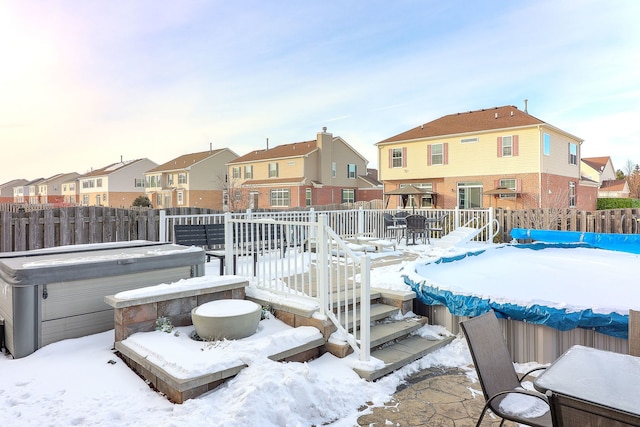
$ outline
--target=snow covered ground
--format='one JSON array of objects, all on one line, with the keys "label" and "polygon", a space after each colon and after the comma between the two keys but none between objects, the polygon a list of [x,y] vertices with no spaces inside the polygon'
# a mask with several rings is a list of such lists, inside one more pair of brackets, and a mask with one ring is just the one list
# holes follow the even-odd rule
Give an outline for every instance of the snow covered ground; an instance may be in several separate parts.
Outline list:
[{"label": "snow covered ground", "polygon": [[[306,426],[326,424],[335,427],[353,426],[367,404],[380,405],[389,400],[399,385],[411,374],[432,366],[457,367],[467,370],[470,377],[475,378],[475,371],[468,369],[471,359],[463,338],[458,337],[449,345],[375,382],[364,381],[350,368],[358,362],[351,356],[341,360],[329,354],[307,363],[284,363],[272,362],[256,349],[256,341],[264,337],[260,331],[276,330],[286,334],[290,328],[274,318],[261,321],[259,332],[242,343],[220,343],[217,350],[237,352],[248,365],[241,373],[213,391],[179,405],[173,404],[152,390],[113,353],[113,331],[51,344],[24,358],[15,360],[8,356],[0,357],[0,425],[5,426],[172,426],[197,425],[228,426]],[[414,274],[417,267],[444,255],[454,255],[456,250],[417,245],[410,248],[419,254],[418,260],[380,268],[372,276],[373,286],[392,289],[407,289],[402,274]],[[179,336],[158,332],[151,333],[144,339],[173,339],[187,345],[195,344],[195,354],[207,351],[203,343],[184,343],[189,328],[179,328]],[[560,283],[569,282],[574,268],[554,272],[550,280]],[[561,286],[557,286],[557,293],[542,298],[559,302],[573,300],[571,292],[565,297]],[[424,336],[444,335],[448,332],[439,327],[426,326],[419,331]],[[589,261],[598,269],[612,269],[603,256]],[[445,275],[463,278],[465,263],[458,263],[456,270]],[[503,265],[502,276],[506,278],[523,274]],[[521,303],[537,299],[533,293],[516,295]],[[217,264],[211,263],[207,267],[207,275],[217,275]],[[607,301],[606,306],[624,306],[628,301]],[[194,361],[190,351],[185,351],[185,367]],[[602,285],[581,283],[581,290]],[[429,276],[429,270],[424,270],[419,277]],[[489,264],[492,257],[489,253],[484,259]],[[270,344],[264,342],[259,344],[261,350]],[[536,269],[543,269],[545,264],[541,261]]]}]

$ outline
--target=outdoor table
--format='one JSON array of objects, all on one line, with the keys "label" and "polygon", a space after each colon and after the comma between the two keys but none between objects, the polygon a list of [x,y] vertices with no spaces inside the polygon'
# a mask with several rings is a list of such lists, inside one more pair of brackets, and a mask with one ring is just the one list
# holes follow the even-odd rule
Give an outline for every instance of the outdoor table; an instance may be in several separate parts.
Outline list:
[{"label": "outdoor table", "polygon": [[[557,394],[559,405],[564,400],[573,402],[568,411],[575,415],[578,425],[587,422],[596,425],[640,425],[640,358],[628,355],[577,345],[570,348],[535,379],[534,386],[539,392]],[[623,420],[626,424],[615,424],[615,420]]]}]

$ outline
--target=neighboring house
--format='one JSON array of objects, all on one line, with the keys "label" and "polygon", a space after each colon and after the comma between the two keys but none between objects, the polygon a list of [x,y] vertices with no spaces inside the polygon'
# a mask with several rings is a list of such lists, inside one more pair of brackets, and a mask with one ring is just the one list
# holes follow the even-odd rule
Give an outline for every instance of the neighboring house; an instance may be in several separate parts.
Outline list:
[{"label": "neighboring house", "polygon": [[[580,177],[580,152],[582,139],[549,124],[511,105],[447,115],[377,143],[378,152],[379,176],[386,192],[411,184],[425,190],[417,204],[422,207],[455,208],[475,208],[498,207],[514,209],[541,208],[575,208],[596,210],[597,183]],[[394,204],[402,205],[401,196],[392,196]]]},{"label": "neighboring house", "polygon": [[236,153],[227,148],[183,155],[145,172],[145,193],[155,208],[186,207],[198,207],[222,210],[223,206],[223,193],[226,187],[227,163],[238,157]]},{"label": "neighboring house", "polygon": [[79,204],[80,199],[79,198],[79,176],[72,179],[68,180],[62,183],[62,189],[63,203],[75,205],[75,204]]},{"label": "neighboring house", "polygon": [[324,128],[317,135],[316,140],[280,145],[269,149],[255,150],[236,159],[228,164],[229,183],[228,188],[228,208],[232,210],[264,208],[290,208],[334,204],[381,199],[382,190],[378,183],[367,177],[367,160],[344,140],[340,137],[335,137]]},{"label": "neighboring house", "polygon": [[630,198],[630,190],[628,184],[626,180],[608,180],[603,182],[602,183],[598,191],[598,198]]},{"label": "neighboring house", "polygon": [[0,203],[14,203],[14,188],[23,186],[29,182],[28,180],[24,179],[15,179],[0,185]]},{"label": "neighboring house", "polygon": [[81,175],[74,172],[72,173],[62,173],[43,180],[37,184],[37,193],[38,203],[45,204],[61,204],[66,203],[64,194],[63,193],[63,186],[68,181],[77,179]]},{"label": "neighboring house", "polygon": [[145,194],[144,177],[145,172],[157,166],[155,162],[145,158],[118,162],[82,175],[78,179],[79,204],[86,206],[130,207],[136,198]]},{"label": "neighboring house", "polygon": [[37,178],[37,179],[23,183],[19,184],[13,188],[13,203],[27,203],[38,204],[37,199],[36,192],[37,184],[43,180],[43,178]]},{"label": "neighboring house", "polygon": [[615,170],[610,157],[591,157],[591,158],[581,158],[581,172],[583,177],[596,181],[599,185],[598,198],[628,198],[630,194],[628,183],[624,180],[617,180]]},{"label": "neighboring house", "polygon": [[592,157],[588,158],[581,158],[581,173],[583,177],[590,179],[599,183],[610,180],[616,180],[616,173],[610,157]]}]

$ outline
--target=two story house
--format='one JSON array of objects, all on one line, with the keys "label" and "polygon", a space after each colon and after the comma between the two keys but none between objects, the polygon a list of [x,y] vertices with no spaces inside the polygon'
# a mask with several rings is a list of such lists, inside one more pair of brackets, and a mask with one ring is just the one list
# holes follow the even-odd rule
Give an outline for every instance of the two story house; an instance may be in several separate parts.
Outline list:
[{"label": "two story house", "polygon": [[182,155],[147,171],[145,175],[145,193],[155,208],[186,207],[198,207],[222,210],[223,206],[223,194],[227,180],[227,163],[237,158],[237,154],[228,148],[224,148]]},{"label": "two story house", "polygon": [[89,206],[130,207],[135,199],[145,193],[144,180],[144,173],[158,165],[147,158],[133,160],[121,161],[87,173],[78,178],[78,192],[80,205]]},{"label": "two story house", "polygon": [[75,180],[81,175],[74,172],[72,173],[60,173],[44,180],[38,183],[37,195],[38,203],[45,204],[61,204],[66,203],[63,191],[63,186],[66,182]]},{"label": "two story house", "polygon": [[610,157],[590,157],[581,159],[581,168],[582,176],[599,183],[598,198],[628,198],[630,195],[630,190],[627,181],[623,179],[621,180],[616,179],[616,173]]},{"label": "two story house", "polygon": [[367,176],[367,160],[344,140],[340,137],[335,137],[324,128],[322,132],[318,132],[315,140],[286,144],[262,150],[256,150],[239,157],[228,164],[229,179],[227,192],[228,209],[232,210],[264,208],[290,208],[355,202],[381,199],[382,191],[377,181]]},{"label": "two story house", "polygon": [[[415,203],[422,207],[455,208],[485,208],[490,206],[513,209],[546,208],[574,208],[596,210],[597,183],[580,177],[580,151],[583,140],[512,106],[505,106],[448,115],[393,136],[377,143],[380,179],[384,184],[385,193],[409,184],[422,188],[425,194]],[[397,199],[394,204],[401,205],[400,196],[390,196]]]},{"label": "two story house", "polygon": [[30,181],[23,179],[14,179],[0,185],[0,203],[14,203],[14,188],[18,188],[22,187]]},{"label": "two story house", "polygon": [[36,204],[38,203],[37,194],[37,185],[45,178],[38,178],[27,182],[21,183],[13,188],[13,203],[19,203]]}]

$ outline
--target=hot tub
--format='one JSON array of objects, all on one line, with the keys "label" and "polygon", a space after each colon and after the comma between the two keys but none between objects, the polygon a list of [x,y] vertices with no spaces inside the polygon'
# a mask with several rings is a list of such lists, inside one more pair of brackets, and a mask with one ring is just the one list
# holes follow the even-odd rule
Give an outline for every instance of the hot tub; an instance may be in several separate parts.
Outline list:
[{"label": "hot tub", "polygon": [[89,335],[114,328],[113,309],[104,302],[104,297],[122,291],[204,275],[204,251],[199,248],[145,241],[133,241],[59,247],[18,252],[0,253],[0,316],[5,322],[5,346],[15,359],[23,357],[52,342]]}]

